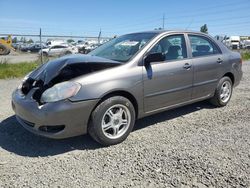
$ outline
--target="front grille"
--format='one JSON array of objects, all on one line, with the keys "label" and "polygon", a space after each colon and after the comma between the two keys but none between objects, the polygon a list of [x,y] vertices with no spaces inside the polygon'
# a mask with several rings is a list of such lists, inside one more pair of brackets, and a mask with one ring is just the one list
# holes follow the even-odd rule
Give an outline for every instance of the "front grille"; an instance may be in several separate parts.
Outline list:
[{"label": "front grille", "polygon": [[233,49],[238,49],[238,46],[237,45],[233,45],[232,48]]}]

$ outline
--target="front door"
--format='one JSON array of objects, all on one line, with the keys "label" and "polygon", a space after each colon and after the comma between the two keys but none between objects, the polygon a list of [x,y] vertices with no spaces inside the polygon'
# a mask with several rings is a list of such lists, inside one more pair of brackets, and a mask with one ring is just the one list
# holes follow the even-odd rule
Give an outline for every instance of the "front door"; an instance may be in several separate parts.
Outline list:
[{"label": "front door", "polygon": [[145,112],[149,112],[168,107],[185,102],[191,100],[193,73],[192,62],[187,57],[187,50],[186,45],[185,38],[183,34],[176,35],[172,35],[165,37],[158,42],[148,53],[157,53],[162,52],[165,56],[165,60],[161,62],[154,62],[147,66],[144,66],[143,72],[144,90],[144,108]]}]

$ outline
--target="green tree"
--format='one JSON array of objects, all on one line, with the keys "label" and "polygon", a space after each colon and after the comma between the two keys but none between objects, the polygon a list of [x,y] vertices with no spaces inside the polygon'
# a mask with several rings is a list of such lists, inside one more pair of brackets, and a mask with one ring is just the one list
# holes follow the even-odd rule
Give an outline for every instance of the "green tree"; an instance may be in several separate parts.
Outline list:
[{"label": "green tree", "polygon": [[207,24],[203,24],[205,25],[201,26],[200,31],[204,33],[208,33],[208,29]]},{"label": "green tree", "polygon": [[67,42],[69,43],[71,43],[76,42],[72,39],[68,39]]},{"label": "green tree", "polygon": [[162,30],[162,28],[160,26],[159,28],[155,28],[154,30]]},{"label": "green tree", "polygon": [[12,39],[12,43],[17,43],[17,37],[15,37]]},{"label": "green tree", "polygon": [[26,42],[30,44],[34,42],[32,41],[34,40],[30,39]]},{"label": "green tree", "polygon": [[27,41],[25,37],[21,37],[20,41],[24,43],[28,42]]}]

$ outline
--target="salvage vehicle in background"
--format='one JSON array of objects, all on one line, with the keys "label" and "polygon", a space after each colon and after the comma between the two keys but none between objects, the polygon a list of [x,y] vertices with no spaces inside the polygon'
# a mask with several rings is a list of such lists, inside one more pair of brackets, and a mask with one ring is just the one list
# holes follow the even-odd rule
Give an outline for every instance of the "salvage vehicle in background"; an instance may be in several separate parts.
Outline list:
[{"label": "salvage vehicle in background", "polygon": [[250,49],[250,40],[244,40],[243,43],[242,47],[243,45],[243,49]]},{"label": "salvage vehicle in background", "polygon": [[47,40],[46,45],[48,46],[52,46],[65,44],[68,42],[65,40],[59,39],[55,39],[53,40]]},{"label": "salvage vehicle in background", "polygon": [[77,42],[76,46],[78,49],[79,53],[85,54],[85,48],[89,45],[88,42],[84,41],[82,41],[78,43]]},{"label": "salvage vehicle in background", "polygon": [[211,103],[218,107],[222,107],[228,104],[232,95],[233,88],[239,84],[242,76],[242,61],[239,53],[230,51],[226,46],[203,33],[184,31],[155,31],[127,34],[114,39],[104,44],[86,55],[72,55],[53,60],[41,66],[26,76],[18,88],[12,94],[12,107],[15,112],[17,120],[26,129],[36,134],[51,138],[65,138],[88,133],[98,142],[106,146],[120,143],[125,140],[132,130],[137,119],[170,109],[200,101],[209,99]]},{"label": "salvage vehicle in background", "polygon": [[87,41],[77,44],[76,47],[78,48],[79,52],[79,53],[86,54],[90,52],[106,42],[108,40],[101,40],[99,44],[98,41],[91,40],[93,41]]},{"label": "salvage vehicle in background", "polygon": [[241,45],[241,43],[240,36],[229,36],[231,37],[227,37],[225,40],[225,43],[227,47],[233,50],[234,49],[240,49]]},{"label": "salvage vehicle in background", "polygon": [[[41,49],[41,45],[39,44],[35,44],[37,43],[26,46],[22,47],[21,50],[23,52],[39,52]],[[48,48],[47,47],[47,46],[43,44],[42,45],[42,49]]]},{"label": "salvage vehicle in background", "polygon": [[1,37],[0,40],[0,55],[7,55],[12,51],[10,50],[15,50],[12,46],[12,39],[10,34],[8,37]]},{"label": "salvage vehicle in background", "polygon": [[84,53],[85,54],[87,54],[101,45],[102,44],[93,44],[91,45],[90,45],[86,47],[85,46]]},{"label": "salvage vehicle in background", "polygon": [[70,54],[74,54],[78,53],[78,51],[77,47],[72,46],[67,44],[60,44],[62,45],[57,45],[51,46],[47,48],[43,49],[40,51],[39,52],[40,55],[41,53],[45,56],[60,56]]}]

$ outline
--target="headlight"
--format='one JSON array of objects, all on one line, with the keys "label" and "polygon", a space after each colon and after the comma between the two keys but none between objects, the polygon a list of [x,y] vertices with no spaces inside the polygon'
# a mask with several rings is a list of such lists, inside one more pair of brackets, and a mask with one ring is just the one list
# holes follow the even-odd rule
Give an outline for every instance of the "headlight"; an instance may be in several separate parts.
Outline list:
[{"label": "headlight", "polygon": [[41,97],[41,102],[54,102],[65,99],[69,98],[77,94],[81,87],[81,86],[79,83],[67,81],[54,85],[53,87],[46,90],[44,92]]}]

